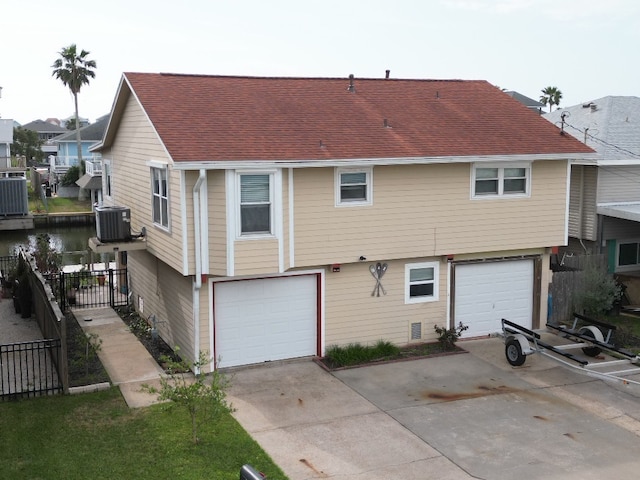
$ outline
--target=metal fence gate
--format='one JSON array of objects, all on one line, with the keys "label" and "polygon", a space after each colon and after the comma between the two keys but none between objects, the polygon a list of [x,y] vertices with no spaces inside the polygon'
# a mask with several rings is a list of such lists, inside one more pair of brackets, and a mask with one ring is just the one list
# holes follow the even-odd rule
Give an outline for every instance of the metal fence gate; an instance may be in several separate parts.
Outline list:
[{"label": "metal fence gate", "polygon": [[75,272],[60,273],[52,275],[49,281],[56,296],[58,303],[63,311],[70,307],[75,308],[94,308],[104,306],[116,307],[129,305],[128,291],[127,268],[121,269],[95,270],[83,270]]},{"label": "metal fence gate", "polygon": [[4,345],[0,345],[0,400],[6,400],[52,394],[59,394],[63,392],[63,387],[53,360],[54,355],[59,359],[61,355],[61,339],[45,339]]}]

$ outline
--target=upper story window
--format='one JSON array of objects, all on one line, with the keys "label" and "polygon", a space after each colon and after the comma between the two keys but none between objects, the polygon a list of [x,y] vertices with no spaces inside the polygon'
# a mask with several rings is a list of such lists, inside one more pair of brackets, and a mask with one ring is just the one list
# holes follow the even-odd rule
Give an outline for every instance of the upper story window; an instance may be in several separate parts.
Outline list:
[{"label": "upper story window", "polygon": [[168,196],[167,169],[166,167],[159,168],[157,167],[151,167],[152,191],[152,207],[153,223],[168,229],[169,224],[168,215],[168,207],[169,203]]},{"label": "upper story window", "polygon": [[366,168],[362,169],[336,169],[336,205],[343,206],[364,205],[368,205],[372,204],[372,168]]},{"label": "upper story window", "polygon": [[529,196],[530,192],[530,166],[516,166],[512,165],[500,166],[481,166],[474,165],[473,170],[473,197],[518,196]]},{"label": "upper story window", "polygon": [[439,296],[438,282],[439,274],[439,266],[438,262],[427,262],[425,263],[405,264],[405,303],[419,303],[437,301]]},{"label": "upper story window", "polygon": [[272,174],[239,174],[240,190],[240,235],[273,234],[272,221],[273,191],[272,186]]}]

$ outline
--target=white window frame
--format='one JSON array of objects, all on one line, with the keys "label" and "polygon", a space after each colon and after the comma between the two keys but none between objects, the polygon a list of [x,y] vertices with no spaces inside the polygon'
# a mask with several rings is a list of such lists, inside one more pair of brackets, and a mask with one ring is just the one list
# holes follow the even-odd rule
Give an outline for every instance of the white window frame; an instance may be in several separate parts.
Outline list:
[{"label": "white window frame", "polygon": [[[364,206],[372,205],[373,201],[373,167],[366,167],[362,168],[335,168],[335,205],[341,207]],[[366,180],[366,199],[362,200],[358,199],[352,200],[342,200],[341,190],[342,184],[342,174],[347,174],[349,173],[364,173]]]},{"label": "white window frame", "polygon": [[[499,197],[504,198],[523,198],[530,197],[531,187],[531,162],[522,162],[520,163],[487,163],[489,164],[478,163],[472,164],[471,181],[471,195],[473,199],[481,199],[490,198],[494,199]],[[497,169],[498,177],[497,175],[498,193],[476,193],[476,175],[478,169]],[[505,176],[505,169],[525,169],[525,192],[504,192]]]},{"label": "white window frame", "polygon": [[[235,202],[237,206],[236,213],[236,223],[237,227],[236,236],[239,239],[256,238],[275,237],[275,201],[274,197],[275,175],[275,171],[236,171],[236,193],[237,201]],[[243,175],[266,175],[269,179],[269,197],[270,227],[268,232],[242,232],[242,212],[241,189],[241,179]]]},{"label": "white window frame", "polygon": [[[439,300],[439,269],[440,267],[439,262],[423,262],[419,263],[405,264],[405,304],[410,304],[434,302]],[[421,269],[424,268],[433,268],[433,294],[429,296],[416,296],[412,297],[410,294],[410,287],[415,284],[418,284],[415,282],[411,282],[411,271],[415,269]],[[430,282],[420,282],[423,283],[432,283]]]},{"label": "white window frame", "polygon": [[[616,243],[616,248],[615,271],[617,272],[636,271],[640,269],[640,239],[634,238],[633,239],[617,240]],[[620,260],[620,248],[622,244],[636,244],[637,254],[637,263],[634,264],[622,265],[619,264]]]},{"label": "white window frame", "polygon": [[[170,199],[169,176],[169,172],[168,165],[166,164],[155,162],[149,162],[151,182],[151,219],[153,224],[157,227],[168,231],[170,227]],[[155,189],[156,172],[164,172],[166,183],[166,196],[161,193],[156,194]],[[160,222],[155,220],[155,203],[154,201],[156,197],[159,198],[159,204],[160,210],[159,214],[160,218]],[[166,220],[162,214],[162,203],[166,201]]]}]

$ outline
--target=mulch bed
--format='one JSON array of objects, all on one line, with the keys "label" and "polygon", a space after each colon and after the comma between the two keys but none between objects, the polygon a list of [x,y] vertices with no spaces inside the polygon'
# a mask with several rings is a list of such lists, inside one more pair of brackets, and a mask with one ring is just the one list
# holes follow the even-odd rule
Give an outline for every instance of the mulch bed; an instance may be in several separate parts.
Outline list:
[{"label": "mulch bed", "polygon": [[146,319],[142,317],[131,307],[116,307],[115,310],[125,323],[151,355],[158,364],[163,367],[166,358],[170,358],[174,361],[180,360],[171,347],[159,336],[154,337],[151,331],[151,327]]}]

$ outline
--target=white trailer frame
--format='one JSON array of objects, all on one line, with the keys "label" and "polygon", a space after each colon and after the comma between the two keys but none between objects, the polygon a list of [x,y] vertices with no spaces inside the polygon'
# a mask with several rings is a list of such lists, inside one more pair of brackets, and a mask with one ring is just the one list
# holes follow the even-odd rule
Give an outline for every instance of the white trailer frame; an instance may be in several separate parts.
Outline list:
[{"label": "white trailer frame", "polygon": [[[640,356],[634,353],[611,344],[611,334],[617,327],[591,319],[578,314],[574,314],[573,328],[569,328],[547,324],[547,327],[575,343],[556,345],[551,345],[542,341],[541,334],[502,318],[502,331],[505,342],[505,355],[508,362],[513,366],[520,366],[524,364],[527,356],[538,353],[588,376],[610,381],[616,381],[626,385],[631,384],[640,385],[640,381],[628,378],[631,375],[640,374]],[[616,358],[615,360],[596,362],[591,362],[575,355],[570,350],[581,349],[587,357],[596,357],[603,351]],[[578,322],[590,323],[577,329]],[[601,328],[607,332],[603,335]]]}]

